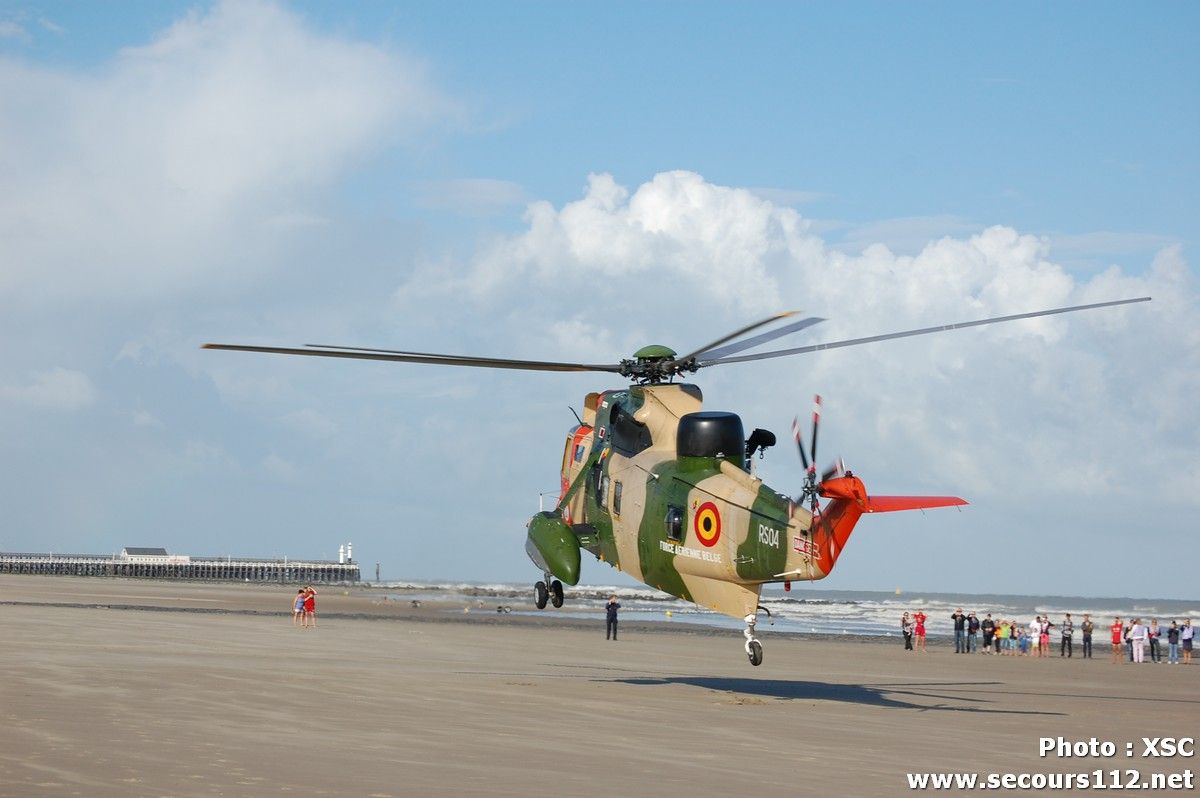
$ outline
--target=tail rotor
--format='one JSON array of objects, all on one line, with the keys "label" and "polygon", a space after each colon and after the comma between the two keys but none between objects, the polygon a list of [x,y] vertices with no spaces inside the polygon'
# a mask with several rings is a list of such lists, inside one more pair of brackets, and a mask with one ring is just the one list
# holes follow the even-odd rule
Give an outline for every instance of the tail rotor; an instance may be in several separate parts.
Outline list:
[{"label": "tail rotor", "polygon": [[801,495],[795,502],[801,505],[807,503],[813,516],[818,515],[820,494],[822,485],[825,481],[845,475],[844,463],[840,457],[818,477],[816,467],[817,443],[821,410],[821,396],[815,394],[812,415],[811,449],[806,453],[798,417],[794,419],[792,427],[793,437],[796,443],[801,460],[806,472]]}]

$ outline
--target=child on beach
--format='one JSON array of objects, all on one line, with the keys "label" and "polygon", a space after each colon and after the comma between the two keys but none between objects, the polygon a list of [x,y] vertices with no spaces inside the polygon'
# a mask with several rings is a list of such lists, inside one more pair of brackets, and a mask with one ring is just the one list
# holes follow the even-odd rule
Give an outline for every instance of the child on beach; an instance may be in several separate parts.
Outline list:
[{"label": "child on beach", "polygon": [[299,626],[302,624],[304,611],[304,602],[305,596],[304,589],[300,588],[292,603],[293,617],[293,626]]}]

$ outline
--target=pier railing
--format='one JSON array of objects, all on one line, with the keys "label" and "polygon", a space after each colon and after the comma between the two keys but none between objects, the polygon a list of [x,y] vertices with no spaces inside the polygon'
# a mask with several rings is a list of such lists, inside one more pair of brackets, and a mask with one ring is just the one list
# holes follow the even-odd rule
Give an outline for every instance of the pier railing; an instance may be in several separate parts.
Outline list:
[{"label": "pier railing", "polygon": [[361,579],[359,564],[327,561],[275,560],[232,558],[191,558],[186,562],[155,562],[140,558],[136,561],[115,556],[95,555],[19,553],[0,553],[0,574],[19,574],[127,577],[186,580],[300,583],[322,583],[357,582]]}]

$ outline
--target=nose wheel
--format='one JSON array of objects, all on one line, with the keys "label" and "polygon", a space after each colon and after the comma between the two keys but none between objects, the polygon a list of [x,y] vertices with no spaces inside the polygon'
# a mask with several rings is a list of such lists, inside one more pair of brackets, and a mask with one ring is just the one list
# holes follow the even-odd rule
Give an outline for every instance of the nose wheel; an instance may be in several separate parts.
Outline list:
[{"label": "nose wheel", "polygon": [[756,615],[747,615],[744,619],[746,626],[743,632],[746,639],[744,647],[750,663],[754,666],[760,666],[763,660],[763,649],[761,644],[755,636],[754,632],[756,624]]}]

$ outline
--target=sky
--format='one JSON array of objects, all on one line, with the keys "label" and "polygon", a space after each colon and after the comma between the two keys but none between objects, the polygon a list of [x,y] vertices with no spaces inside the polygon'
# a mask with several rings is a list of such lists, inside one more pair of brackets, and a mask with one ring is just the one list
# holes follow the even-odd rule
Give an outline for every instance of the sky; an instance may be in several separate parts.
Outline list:
[{"label": "sky", "polygon": [[[525,522],[556,487],[563,442],[587,391],[622,387],[607,376],[501,372],[201,351],[201,343],[334,344],[532,359],[613,362],[652,342],[685,351],[783,308],[827,318],[792,346],[1054,307],[1150,295],[1153,303],[701,371],[707,409],[730,409],[785,440],[792,418],[824,395],[821,461],[839,454],[875,493],[960,494],[968,508],[866,518],[823,588],[1192,598],[1200,552],[1200,325],[1195,262],[1200,200],[1200,9],[1193,3],[1051,5],[707,3],[80,3],[0,1],[0,551],[107,553],[129,546],[164,546],[176,554],[331,558],[349,540],[366,576],[400,579],[532,583],[539,575],[523,553]],[[792,447],[781,444],[756,465],[768,485],[798,494],[803,472]],[[629,584],[606,565],[585,561],[585,584]]]}]

